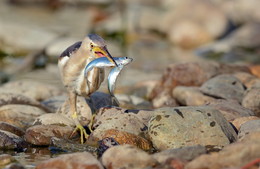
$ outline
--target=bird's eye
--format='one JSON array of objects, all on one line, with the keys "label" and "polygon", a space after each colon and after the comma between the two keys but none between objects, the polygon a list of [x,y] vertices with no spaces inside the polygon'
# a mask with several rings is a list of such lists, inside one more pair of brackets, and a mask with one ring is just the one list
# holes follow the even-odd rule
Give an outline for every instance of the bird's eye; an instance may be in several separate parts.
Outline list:
[{"label": "bird's eye", "polygon": [[90,47],[93,48],[95,46],[92,44],[90,44]]}]

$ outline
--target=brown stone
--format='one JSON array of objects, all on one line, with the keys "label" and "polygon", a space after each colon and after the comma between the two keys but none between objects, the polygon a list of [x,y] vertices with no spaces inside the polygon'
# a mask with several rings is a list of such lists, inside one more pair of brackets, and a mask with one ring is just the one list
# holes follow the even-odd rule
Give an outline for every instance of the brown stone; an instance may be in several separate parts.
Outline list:
[{"label": "brown stone", "polygon": [[260,88],[253,88],[251,89],[246,91],[245,95],[242,101],[242,106],[249,109],[254,112],[256,116],[260,117]]},{"label": "brown stone", "polygon": [[[65,138],[69,138],[72,133],[74,129],[73,128],[68,126],[50,125],[35,125],[37,126],[33,126],[27,129],[25,135],[25,140],[30,143],[36,145],[49,145],[51,142],[51,137]],[[77,134],[76,132],[75,134]]]},{"label": "brown stone", "polygon": [[253,65],[249,67],[249,68],[252,73],[253,74],[259,78],[260,78],[260,65]]},{"label": "brown stone", "polygon": [[108,137],[114,138],[118,143],[122,145],[123,144],[128,144],[133,145],[141,149],[146,150],[150,150],[152,147],[151,143],[147,140],[139,136],[126,132],[113,129],[108,130],[104,131],[104,134],[102,139]]},{"label": "brown stone", "polygon": [[0,130],[8,131],[18,136],[22,137],[25,133],[23,130],[15,126],[8,123],[2,122],[0,122]]},{"label": "brown stone", "polygon": [[58,157],[50,159],[41,163],[36,166],[36,169],[78,169],[103,169],[103,167],[97,159],[91,154],[87,152],[79,152],[81,153],[76,153],[61,155]]},{"label": "brown stone", "polygon": [[241,125],[248,121],[253,120],[255,120],[260,119],[259,117],[253,116],[249,116],[247,117],[241,117],[237,118],[230,122],[236,127],[237,131],[238,130],[240,129]]}]

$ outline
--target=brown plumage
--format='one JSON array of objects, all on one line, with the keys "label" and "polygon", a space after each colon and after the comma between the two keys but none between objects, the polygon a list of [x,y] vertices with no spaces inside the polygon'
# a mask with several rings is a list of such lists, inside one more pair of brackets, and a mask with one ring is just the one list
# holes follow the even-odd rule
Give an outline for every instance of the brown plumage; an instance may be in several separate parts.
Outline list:
[{"label": "brown plumage", "polygon": [[76,102],[77,95],[87,97],[94,92],[99,88],[104,79],[104,69],[99,68],[95,68],[88,73],[86,78],[83,71],[88,63],[96,58],[101,57],[106,57],[112,62],[116,64],[112,57],[107,50],[105,42],[101,37],[95,34],[90,34],[81,42],[77,42],[66,49],[60,56],[58,61],[58,65],[63,83],[67,90],[69,94],[70,108],[70,112],[75,122],[76,128],[75,130],[79,129],[81,133],[81,143],[83,143],[83,136],[87,137],[86,131],[79,122],[77,117]]}]

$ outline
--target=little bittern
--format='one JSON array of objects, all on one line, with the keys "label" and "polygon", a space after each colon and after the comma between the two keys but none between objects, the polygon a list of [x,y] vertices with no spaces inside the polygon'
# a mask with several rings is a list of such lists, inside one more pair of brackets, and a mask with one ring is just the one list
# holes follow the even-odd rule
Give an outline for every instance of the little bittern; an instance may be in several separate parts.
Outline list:
[{"label": "little bittern", "polygon": [[87,134],[85,130],[78,120],[76,104],[77,96],[82,96],[87,97],[94,92],[99,88],[104,79],[104,68],[95,68],[89,72],[85,76],[84,71],[87,64],[91,61],[99,57],[107,57],[110,62],[114,63],[115,67],[117,65],[115,61],[108,51],[104,39],[99,36],[95,34],[88,34],[83,41],[77,42],[66,49],[60,56],[58,61],[58,65],[63,83],[66,88],[68,92],[70,107],[70,111],[72,118],[75,122],[76,127],[74,131],[80,129],[81,143],[83,143],[83,137],[87,138]]}]

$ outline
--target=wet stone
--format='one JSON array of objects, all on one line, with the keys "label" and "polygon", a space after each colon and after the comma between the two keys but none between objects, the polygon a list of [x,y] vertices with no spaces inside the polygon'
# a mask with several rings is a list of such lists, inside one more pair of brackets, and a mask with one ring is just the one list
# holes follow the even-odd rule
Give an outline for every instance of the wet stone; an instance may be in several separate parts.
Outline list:
[{"label": "wet stone", "polygon": [[10,132],[6,131],[0,130],[0,149],[2,149],[7,150],[5,149],[12,150],[22,150],[28,146],[28,144],[20,137]]},{"label": "wet stone", "polygon": [[73,153],[69,154],[61,155],[55,158],[50,159],[43,162],[42,162],[36,166],[36,169],[44,169],[48,168],[57,169],[63,168],[64,169],[69,169],[73,168],[74,169],[80,169],[84,168],[91,169],[102,169],[104,168],[98,160],[91,154],[87,152],[80,152],[76,153]]},{"label": "wet stone", "polygon": [[183,107],[165,108],[157,109],[155,115],[151,119],[148,126],[149,137],[150,137],[154,147],[158,150],[164,150],[172,148],[178,148],[188,146],[193,146],[198,144],[206,146],[211,145],[226,145],[231,143],[235,141],[237,136],[232,126],[228,123],[224,117],[219,111],[208,106],[201,106],[197,107]]},{"label": "wet stone", "polygon": [[108,149],[103,155],[101,159],[103,165],[107,168],[113,169],[124,168],[132,169],[139,168],[145,168],[150,166],[154,166],[156,163],[156,161],[152,156],[145,152],[139,149],[134,146],[130,145],[118,145],[120,146],[115,146]]},{"label": "wet stone", "polygon": [[[51,138],[54,137],[63,138],[68,139],[72,133],[74,129],[74,128],[68,126],[50,125],[38,125],[30,127],[26,131],[25,136],[24,136],[26,141],[32,144],[37,145],[50,145],[51,143]],[[74,136],[77,134],[76,132]]]},{"label": "wet stone", "polygon": [[2,130],[10,132],[16,135],[22,137],[25,133],[23,129],[22,131],[22,129],[8,123],[2,122],[0,122],[0,130]]},{"label": "wet stone", "polygon": [[254,112],[256,116],[260,117],[260,88],[253,88],[247,91],[246,92],[242,102],[242,106],[249,109]]},{"label": "wet stone", "polygon": [[242,83],[235,77],[231,75],[223,74],[224,75],[220,75],[213,78],[204,83],[200,88],[201,91],[205,94],[216,98],[231,99],[236,100],[241,103],[243,98],[244,92],[244,88]]}]

